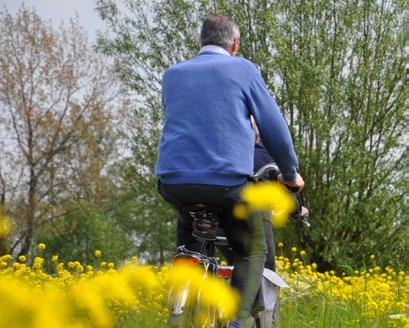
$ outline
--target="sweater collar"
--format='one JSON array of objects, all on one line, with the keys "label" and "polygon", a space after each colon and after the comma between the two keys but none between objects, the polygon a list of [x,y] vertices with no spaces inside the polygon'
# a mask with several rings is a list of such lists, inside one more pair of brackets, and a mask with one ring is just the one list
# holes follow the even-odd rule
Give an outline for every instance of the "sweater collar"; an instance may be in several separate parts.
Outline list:
[{"label": "sweater collar", "polygon": [[211,52],[226,55],[230,56],[230,55],[226,50],[221,47],[214,45],[206,45],[201,48],[198,54],[200,54],[204,52]]}]

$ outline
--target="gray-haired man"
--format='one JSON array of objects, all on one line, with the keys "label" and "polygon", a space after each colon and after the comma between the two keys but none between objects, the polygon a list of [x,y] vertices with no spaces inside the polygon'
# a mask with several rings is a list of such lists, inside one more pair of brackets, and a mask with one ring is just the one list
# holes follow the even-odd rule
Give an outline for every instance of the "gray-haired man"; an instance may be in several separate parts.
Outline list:
[{"label": "gray-haired man", "polygon": [[[165,122],[156,165],[156,173],[160,178],[159,191],[165,200],[179,210],[183,205],[200,202],[220,206],[224,211],[219,221],[233,250],[235,256],[232,286],[238,289],[242,296],[238,319],[232,323],[230,327],[240,327],[241,323],[251,314],[251,309],[260,285],[267,250],[262,221],[269,220],[268,216],[261,218],[252,217],[247,221],[237,221],[231,212],[234,204],[240,200],[240,191],[253,171],[254,144],[255,139],[250,120],[251,115],[255,118],[262,139],[266,148],[281,170],[283,183],[302,189],[304,182],[296,170],[298,164],[288,128],[274,100],[270,95],[258,70],[250,61],[236,57],[239,48],[240,38],[239,29],[230,17],[218,15],[207,17],[202,27],[200,38],[202,48],[193,59],[174,65],[166,70],[163,79],[163,104],[165,116]],[[177,243],[195,251],[196,240],[191,236],[192,222],[183,212],[179,211],[177,234]]]}]

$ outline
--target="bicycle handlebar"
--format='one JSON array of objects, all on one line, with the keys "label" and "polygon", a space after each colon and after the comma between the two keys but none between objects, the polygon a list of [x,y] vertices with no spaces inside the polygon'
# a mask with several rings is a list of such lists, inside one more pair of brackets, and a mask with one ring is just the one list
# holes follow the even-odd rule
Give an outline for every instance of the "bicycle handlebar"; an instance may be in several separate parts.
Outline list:
[{"label": "bicycle handlebar", "polygon": [[[280,173],[281,174],[280,170],[277,165],[273,163],[269,163],[260,168],[256,173],[251,176],[252,179],[257,182],[258,181],[267,173],[270,172],[274,172],[277,177]],[[308,227],[310,227],[309,217],[308,213],[307,215],[300,217],[301,222],[305,224]],[[289,186],[284,184],[287,188],[287,189],[293,193],[297,193],[299,191],[298,188]]]},{"label": "bicycle handlebar", "polygon": [[250,177],[254,180],[257,181],[267,173],[271,171],[277,173],[277,175],[280,174],[280,171],[277,165],[273,163],[268,163],[270,164],[267,164],[261,168],[254,174]]}]

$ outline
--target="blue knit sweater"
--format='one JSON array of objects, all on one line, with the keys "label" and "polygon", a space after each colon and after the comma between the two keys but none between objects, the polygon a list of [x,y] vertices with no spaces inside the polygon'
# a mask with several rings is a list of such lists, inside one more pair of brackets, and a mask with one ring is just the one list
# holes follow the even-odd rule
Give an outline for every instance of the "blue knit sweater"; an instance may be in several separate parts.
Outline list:
[{"label": "blue knit sweater", "polygon": [[155,171],[164,184],[203,184],[227,186],[238,185],[246,181],[247,177],[253,173],[253,164],[255,135],[250,122],[250,115],[253,115],[259,128],[263,144],[279,167],[285,180],[290,181],[296,176],[297,161],[288,127],[275,101],[270,95],[258,70],[250,61],[241,58],[205,51],[190,60],[174,65],[165,71],[162,84],[163,92],[162,97],[165,121]]}]

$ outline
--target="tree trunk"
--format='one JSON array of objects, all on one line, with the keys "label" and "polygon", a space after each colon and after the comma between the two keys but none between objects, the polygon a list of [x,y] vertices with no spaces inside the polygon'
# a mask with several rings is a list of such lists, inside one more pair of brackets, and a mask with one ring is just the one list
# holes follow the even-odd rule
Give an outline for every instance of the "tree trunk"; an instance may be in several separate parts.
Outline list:
[{"label": "tree trunk", "polygon": [[34,223],[35,215],[36,201],[35,197],[37,186],[37,178],[35,175],[34,169],[35,168],[31,167],[30,172],[30,179],[28,195],[28,201],[26,213],[26,218],[27,228],[23,240],[21,249],[18,255],[23,255],[28,254],[32,243],[34,231]]}]

